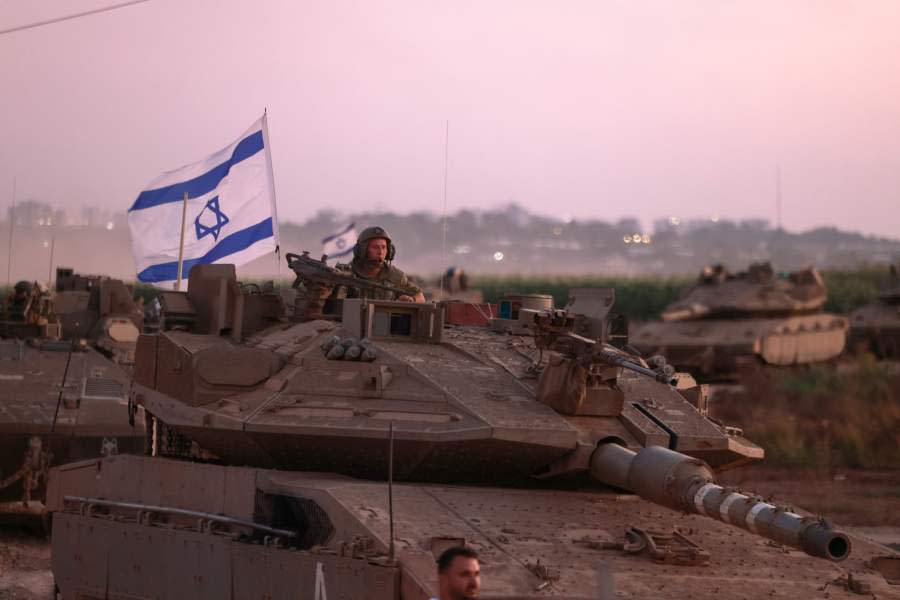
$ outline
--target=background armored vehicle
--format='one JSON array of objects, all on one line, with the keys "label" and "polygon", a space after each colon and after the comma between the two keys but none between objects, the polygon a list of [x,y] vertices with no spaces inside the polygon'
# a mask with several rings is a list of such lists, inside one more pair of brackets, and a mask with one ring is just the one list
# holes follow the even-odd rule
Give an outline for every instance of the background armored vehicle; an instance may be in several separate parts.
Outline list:
[{"label": "background armored vehicle", "polygon": [[[323,598],[424,599],[436,595],[435,557],[449,545],[467,544],[483,554],[483,598],[599,598],[614,584],[622,597],[717,598],[754,587],[764,594],[815,597],[823,585],[843,572],[831,562],[784,549],[783,544],[858,569],[877,552],[873,545],[851,540],[821,519],[804,516],[714,484],[714,471],[762,458],[761,448],[713,422],[684,397],[698,390],[659,362],[655,369],[607,344],[604,319],[614,300],[610,290],[576,290],[565,310],[519,310],[516,318],[533,323],[533,337],[498,334],[485,327],[443,328],[440,305],[349,299],[324,319],[292,324],[279,318],[277,297],[238,284],[229,265],[194,266],[179,311],[193,316],[190,325],[139,338],[132,400],[147,411],[150,457],[122,456],[73,464],[54,470],[47,504],[53,515],[53,571],[63,597]],[[305,258],[289,255],[294,270],[308,274]],[[672,565],[709,564],[700,574]],[[775,546],[740,529],[776,540]],[[686,517],[662,508],[708,516]]]},{"label": "background armored vehicle", "polygon": [[0,340],[0,497],[7,499],[39,499],[50,465],[83,458],[114,454],[118,452],[141,452],[144,440],[142,416],[130,425],[127,405],[128,377],[119,367],[90,347],[78,343],[70,354],[71,342],[32,337],[29,341],[14,339]]},{"label": "background armored vehicle", "polygon": [[121,280],[100,276],[75,274],[71,268],[59,267],[56,271],[55,294],[53,300],[54,312],[58,315],[64,339],[85,339],[119,364],[133,365],[135,343],[143,325],[143,309],[133,298],[132,292]]},{"label": "background armored vehicle", "polygon": [[[144,438],[142,416],[129,424],[127,397],[129,377],[122,369],[89,345],[85,338],[92,336],[114,356],[125,351],[113,337],[123,338],[122,331],[136,328],[130,319],[127,327],[121,326],[120,319],[127,303],[122,299],[124,285],[95,278],[82,278],[60,268],[57,272],[57,293],[53,298],[37,284],[19,283],[6,303],[5,313],[0,321],[0,389],[0,497],[30,499],[44,485],[48,467],[65,461],[129,451],[142,451]],[[132,334],[131,356],[137,333]],[[57,314],[56,307],[62,305],[63,314]]]},{"label": "background armored vehicle", "polygon": [[842,351],[846,342],[847,320],[842,317],[821,312],[827,298],[827,289],[819,273],[812,267],[780,277],[776,275],[768,263],[756,263],[745,272],[731,274],[720,265],[704,268],[696,285],[688,290],[680,300],[666,308],[659,322],[644,324],[632,336],[632,344],[645,355],[662,354],[676,367],[703,375],[732,373],[741,362],[749,361],[782,366],[817,362],[837,357]]},{"label": "background armored vehicle", "polygon": [[880,358],[893,359],[900,358],[900,273],[897,266],[891,264],[888,278],[881,283],[878,303],[867,305],[853,312],[850,317],[850,349],[855,350],[863,350],[870,351]]}]

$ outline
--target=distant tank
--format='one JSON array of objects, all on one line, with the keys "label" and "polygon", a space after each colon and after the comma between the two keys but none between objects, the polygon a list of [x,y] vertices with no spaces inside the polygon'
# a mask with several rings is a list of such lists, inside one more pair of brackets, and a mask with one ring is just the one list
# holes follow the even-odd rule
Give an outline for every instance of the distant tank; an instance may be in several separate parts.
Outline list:
[{"label": "distant tank", "polygon": [[897,266],[891,264],[888,276],[881,284],[877,303],[865,306],[853,312],[850,317],[850,348],[855,351],[870,351],[880,358],[897,360],[900,356],[900,273]]},{"label": "distant tank", "polygon": [[848,326],[846,318],[822,312],[827,296],[826,286],[818,272],[812,267],[780,276],[774,273],[769,263],[756,263],[744,272],[733,274],[720,265],[704,268],[696,285],[686,291],[682,298],[662,311],[661,321],[643,325],[632,335],[632,345],[645,355],[660,354],[677,367],[702,376],[733,373],[742,363],[760,363],[782,366],[812,363],[832,359],[843,351]]},{"label": "distant tank", "polygon": [[[147,413],[150,457],[121,456],[72,464],[54,470],[47,504],[52,516],[53,572],[62,597],[335,599],[422,600],[437,595],[435,559],[449,545],[468,545],[482,554],[483,598],[605,598],[614,584],[620,597],[719,598],[744,595],[820,597],[822,586],[837,576],[831,560],[858,571],[879,551],[872,543],[851,538],[820,518],[804,516],[715,484],[713,472],[763,458],[760,447],[705,417],[702,390],[658,359],[651,365],[606,343],[613,290],[574,290],[565,309],[519,309],[514,319],[531,325],[532,336],[513,336],[484,327],[443,327],[442,305],[346,298],[322,319],[298,323],[283,319],[279,297],[238,283],[230,265],[199,265],[191,268],[187,293],[167,293],[166,304],[175,307],[177,327],[139,337],[132,402]],[[346,286],[356,282],[307,256],[286,255],[298,277]]]},{"label": "distant tank", "polygon": [[38,285],[20,281],[6,302],[0,320],[0,498],[28,501],[41,497],[50,465],[73,460],[131,451],[139,452],[143,449],[144,433],[142,416],[129,420],[127,400],[129,377],[120,367],[91,347],[87,340],[77,336],[61,340],[64,329],[49,294]]}]

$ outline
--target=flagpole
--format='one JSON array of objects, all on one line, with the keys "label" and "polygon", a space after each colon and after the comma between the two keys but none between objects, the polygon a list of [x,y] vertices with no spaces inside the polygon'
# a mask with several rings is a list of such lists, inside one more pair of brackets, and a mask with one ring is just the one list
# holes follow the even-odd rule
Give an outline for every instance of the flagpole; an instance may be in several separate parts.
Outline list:
[{"label": "flagpole", "polygon": [[266,153],[268,166],[267,173],[268,182],[271,192],[271,202],[273,225],[273,231],[276,247],[275,251],[278,273],[279,283],[281,278],[280,237],[277,214],[277,205],[275,193],[275,189],[273,163],[271,153],[271,147],[267,119],[267,107],[264,107],[264,113],[262,119],[262,131],[264,143],[264,149]]},{"label": "flagpole", "polygon": [[180,286],[183,276],[183,254],[185,230],[186,213],[188,198],[188,192],[185,190],[183,200],[180,238],[178,260],[177,277],[175,285],[175,291],[180,291]]}]

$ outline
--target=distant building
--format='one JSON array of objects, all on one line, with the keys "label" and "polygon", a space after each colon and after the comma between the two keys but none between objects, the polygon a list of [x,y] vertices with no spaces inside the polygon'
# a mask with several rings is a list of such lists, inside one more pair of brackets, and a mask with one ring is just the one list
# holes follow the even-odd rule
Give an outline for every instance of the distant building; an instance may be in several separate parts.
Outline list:
[{"label": "distant building", "polygon": [[7,221],[13,221],[17,227],[35,228],[42,227],[61,227],[66,225],[66,214],[64,210],[60,209],[56,209],[45,203],[32,200],[28,200],[18,203],[13,207],[7,208]]}]

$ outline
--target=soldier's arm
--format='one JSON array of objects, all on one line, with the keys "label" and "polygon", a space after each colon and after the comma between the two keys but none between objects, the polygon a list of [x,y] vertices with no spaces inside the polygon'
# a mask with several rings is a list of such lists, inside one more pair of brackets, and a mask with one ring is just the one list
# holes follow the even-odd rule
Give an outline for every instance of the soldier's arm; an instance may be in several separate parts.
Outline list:
[{"label": "soldier's arm", "polygon": [[423,292],[419,286],[409,280],[409,278],[401,271],[397,268],[397,281],[393,285],[397,288],[406,292],[397,299],[401,300],[425,303],[425,298]]}]

